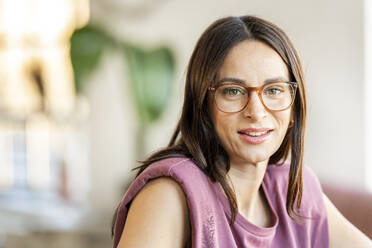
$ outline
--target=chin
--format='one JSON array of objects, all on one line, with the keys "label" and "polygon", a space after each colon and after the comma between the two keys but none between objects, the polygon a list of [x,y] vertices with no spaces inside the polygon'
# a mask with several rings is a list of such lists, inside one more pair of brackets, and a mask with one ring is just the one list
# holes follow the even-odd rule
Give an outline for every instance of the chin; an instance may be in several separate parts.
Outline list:
[{"label": "chin", "polygon": [[250,152],[250,153],[243,154],[239,156],[238,157],[240,162],[245,163],[255,164],[260,163],[266,161],[268,161],[270,157],[270,155],[266,153],[259,153],[251,154],[254,152]]}]

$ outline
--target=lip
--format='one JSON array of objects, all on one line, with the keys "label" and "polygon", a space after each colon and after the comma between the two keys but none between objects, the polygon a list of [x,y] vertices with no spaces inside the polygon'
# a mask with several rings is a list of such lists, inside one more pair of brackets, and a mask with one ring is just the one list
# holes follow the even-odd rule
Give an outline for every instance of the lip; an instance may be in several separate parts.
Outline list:
[{"label": "lip", "polygon": [[[249,129],[245,129],[238,131],[238,133],[241,139],[243,139],[243,141],[247,142],[247,143],[255,145],[260,144],[267,140],[271,135],[274,130],[275,129],[265,128],[247,128]],[[266,131],[270,131],[260,136],[250,136],[244,133],[249,132],[264,132]]]},{"label": "lip", "polygon": [[273,128],[246,128],[248,129],[244,129],[237,131],[240,132],[262,132],[270,130],[273,130]]}]

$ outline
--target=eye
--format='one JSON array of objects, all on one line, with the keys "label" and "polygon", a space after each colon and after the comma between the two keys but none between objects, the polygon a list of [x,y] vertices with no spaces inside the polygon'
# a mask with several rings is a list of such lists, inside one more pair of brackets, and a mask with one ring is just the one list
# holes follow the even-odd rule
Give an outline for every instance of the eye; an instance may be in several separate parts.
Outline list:
[{"label": "eye", "polygon": [[276,86],[272,86],[272,87],[267,88],[264,90],[264,94],[272,96],[277,96],[284,92],[285,91],[281,88]]},{"label": "eye", "polygon": [[242,95],[244,95],[244,90],[240,88],[236,87],[227,87],[223,89],[222,92],[223,95],[232,97]]}]

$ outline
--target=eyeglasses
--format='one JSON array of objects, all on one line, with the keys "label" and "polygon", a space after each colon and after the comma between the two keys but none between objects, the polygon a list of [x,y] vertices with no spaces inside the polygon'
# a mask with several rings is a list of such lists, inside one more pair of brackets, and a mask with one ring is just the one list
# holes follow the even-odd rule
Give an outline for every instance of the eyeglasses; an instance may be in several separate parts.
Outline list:
[{"label": "eyeglasses", "polygon": [[247,87],[247,86],[234,83],[224,83],[216,87],[209,87],[208,89],[214,93],[215,101],[217,107],[220,111],[230,113],[238,112],[242,110],[247,106],[250,96],[253,91],[257,92],[262,104],[269,110],[274,111],[282,111],[290,108],[294,101],[297,87],[298,87],[298,82],[270,82],[272,83],[265,84],[260,87]]}]

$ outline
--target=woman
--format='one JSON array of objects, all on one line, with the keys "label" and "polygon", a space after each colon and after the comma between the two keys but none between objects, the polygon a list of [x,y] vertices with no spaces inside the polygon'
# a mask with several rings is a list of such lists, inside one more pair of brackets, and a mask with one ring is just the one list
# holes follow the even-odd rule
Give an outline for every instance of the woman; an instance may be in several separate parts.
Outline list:
[{"label": "woman", "polygon": [[346,247],[367,247],[371,245],[370,240],[348,222],[336,209],[323,193],[317,178],[309,168],[303,165],[303,151],[306,110],[305,83],[299,56],[286,34],[274,24],[252,16],[222,18],[216,21],[203,33],[194,50],[188,66],[182,115],[168,147],[154,154],[143,164],[118,208],[114,233],[114,247],[229,247]]}]

